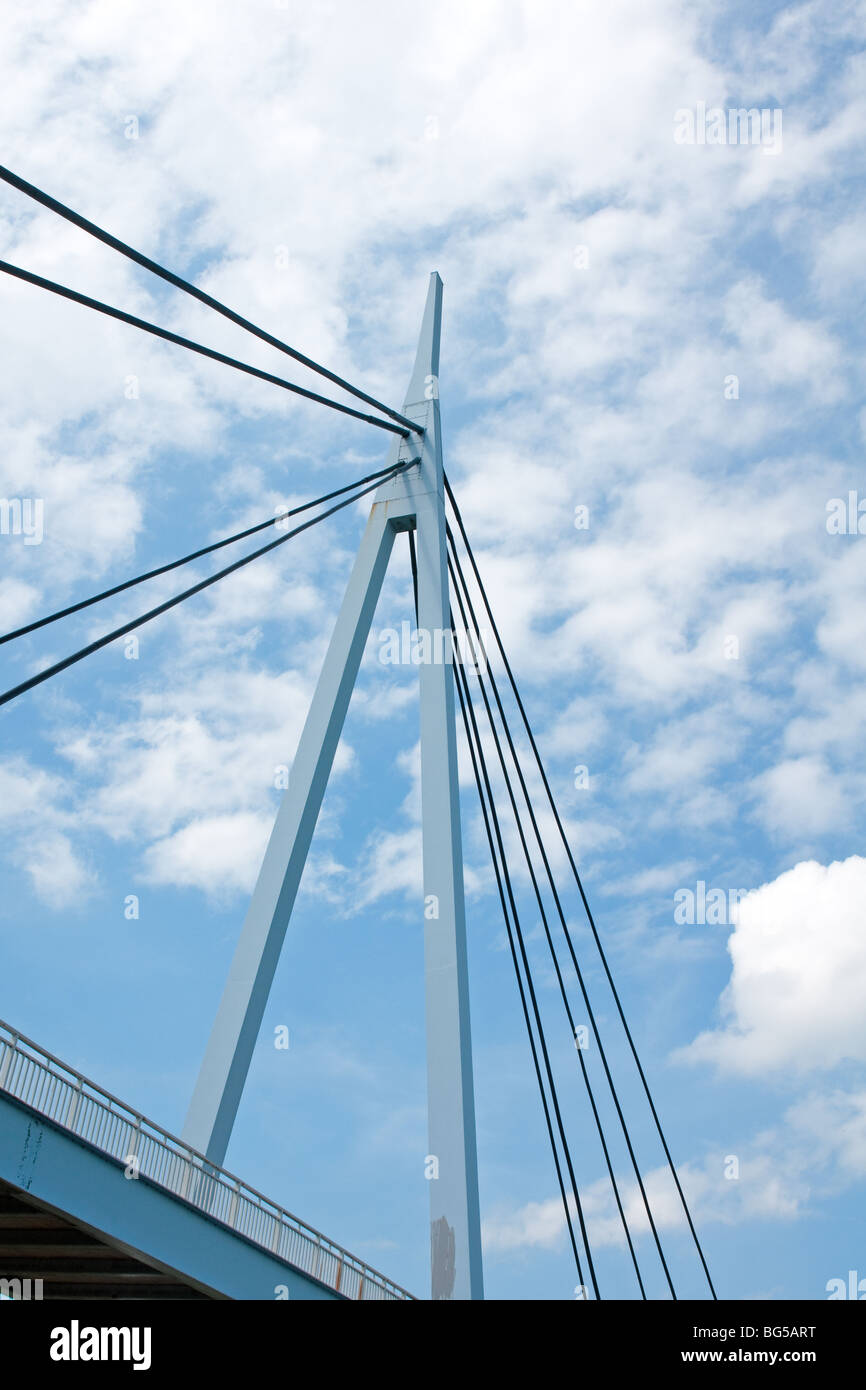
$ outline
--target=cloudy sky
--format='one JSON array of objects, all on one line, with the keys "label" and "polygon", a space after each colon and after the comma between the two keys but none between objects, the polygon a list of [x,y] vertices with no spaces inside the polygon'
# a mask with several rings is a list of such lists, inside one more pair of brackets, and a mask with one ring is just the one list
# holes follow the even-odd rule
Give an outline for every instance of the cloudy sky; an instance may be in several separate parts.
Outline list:
[{"label": "cloudy sky", "polygon": [[[866,413],[863,408],[865,4],[523,0],[215,3],[119,0],[38,1],[1,17],[4,164],[396,408],[403,400],[430,269],[446,282],[441,395],[447,469],[455,486],[722,1298],[823,1298],[828,1280],[866,1269],[866,862],[862,833],[866,778]],[[363,502],[143,629],[135,660],[117,643],[2,711],[0,1016],[178,1133],[279,797],[274,770],[290,763],[368,507]],[[417,708],[413,670],[381,663],[378,633],[413,616],[407,552],[396,547],[226,1165],[413,1291],[426,1291],[428,1260]],[[387,436],[10,279],[0,285],[0,498],[42,500],[41,543],[6,524],[0,538],[0,626],[4,631],[383,465]],[[468,765],[462,768],[481,1195],[490,1297],[571,1299],[576,1281]],[[5,186],[0,193],[0,257],[315,388],[318,379]],[[553,971],[515,858],[537,979],[556,1042],[601,1283],[612,1297],[637,1293],[585,1116]],[[3,689],[184,586],[175,574],[2,650]],[[703,1288],[624,1054],[612,1043],[665,1242],[684,1293]],[[766,109],[763,143],[713,139],[715,110]],[[586,956],[602,1024],[617,1036],[596,965]],[[633,1206],[625,1154],[615,1160]]]}]

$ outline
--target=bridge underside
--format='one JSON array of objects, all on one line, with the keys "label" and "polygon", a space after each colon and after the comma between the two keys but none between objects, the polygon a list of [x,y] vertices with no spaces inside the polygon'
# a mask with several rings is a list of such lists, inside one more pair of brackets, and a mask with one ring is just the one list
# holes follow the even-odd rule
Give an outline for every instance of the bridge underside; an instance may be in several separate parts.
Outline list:
[{"label": "bridge underside", "polygon": [[187,1300],[207,1300],[223,1296],[205,1291],[130,1254],[24,1192],[0,1180],[0,1279],[19,1282],[17,1296],[36,1297],[36,1280],[41,1281],[42,1300]]},{"label": "bridge underside", "polygon": [[342,1295],[232,1230],[188,1202],[144,1178],[126,1179],[123,1165],[0,1090],[0,1279],[43,1279],[42,1298],[137,1299],[340,1299]]}]

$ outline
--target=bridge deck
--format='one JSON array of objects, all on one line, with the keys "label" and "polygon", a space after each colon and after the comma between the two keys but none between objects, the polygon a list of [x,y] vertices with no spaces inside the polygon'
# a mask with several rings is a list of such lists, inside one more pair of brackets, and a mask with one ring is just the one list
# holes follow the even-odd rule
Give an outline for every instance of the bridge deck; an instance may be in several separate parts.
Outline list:
[{"label": "bridge deck", "polygon": [[[0,1021],[0,1232],[72,1229],[90,1234],[81,1239],[65,1234],[56,1244],[91,1245],[91,1254],[78,1261],[108,1257],[93,1252],[93,1241],[133,1263],[115,1271],[132,1275],[160,1271],[164,1278],[150,1278],[153,1288],[182,1284],[185,1291],[173,1296],[275,1298],[277,1288],[284,1285],[289,1297],[407,1301],[412,1295],[230,1173],[209,1163],[205,1157]],[[0,1260],[4,1246],[15,1269],[0,1269],[0,1279],[23,1271],[33,1240],[0,1238]],[[61,1226],[38,1226],[39,1213],[52,1216]],[[30,1262],[40,1257],[31,1247]]]}]

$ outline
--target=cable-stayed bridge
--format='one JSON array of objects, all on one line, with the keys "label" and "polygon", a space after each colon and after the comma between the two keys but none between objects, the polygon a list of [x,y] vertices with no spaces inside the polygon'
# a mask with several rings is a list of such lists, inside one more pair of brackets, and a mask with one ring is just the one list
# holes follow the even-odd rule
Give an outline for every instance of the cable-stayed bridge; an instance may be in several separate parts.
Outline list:
[{"label": "cable-stayed bridge", "polygon": [[[615,1030],[654,1142],[653,1160],[662,1157],[706,1292],[716,1298],[707,1262],[542,758],[442,456],[439,389],[442,281],[432,274],[413,368],[401,412],[385,405],[5,168],[2,181],[362,402],[364,410],[243,362],[8,262],[0,262],[7,275],[390,434],[388,462],[375,472],[0,635],[0,645],[10,644],[175,569],[270,531],[277,535],[56,662],[35,671],[0,694],[2,707],[371,494],[372,507],[213,1024],[182,1136],[176,1138],[6,1025],[0,1025],[0,1277],[42,1282],[43,1296],[117,1298],[337,1298],[399,1300],[411,1295],[224,1169],[224,1158],[390,556],[398,536],[407,535],[414,587],[420,707],[428,1133],[432,1299],[482,1299],[483,1286],[458,769],[457,709],[474,781],[579,1289],[588,1300],[612,1296],[600,1283],[574,1147],[593,1145],[622,1234],[623,1261],[635,1297],[679,1297],[634,1131],[634,1093],[626,1096],[609,1043]],[[552,968],[585,1104],[577,1116],[564,1096],[561,1055],[553,1044],[526,943],[539,923]],[[570,917],[572,899],[584,918],[591,960],[580,958]]]}]

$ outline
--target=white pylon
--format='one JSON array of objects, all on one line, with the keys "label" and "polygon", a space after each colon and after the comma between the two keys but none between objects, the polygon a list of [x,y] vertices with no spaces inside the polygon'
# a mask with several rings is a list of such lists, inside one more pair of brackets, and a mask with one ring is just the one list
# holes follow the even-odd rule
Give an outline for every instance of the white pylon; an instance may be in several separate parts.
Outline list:
[{"label": "white pylon", "polygon": [[442,304],[442,279],[432,273],[414,367],[402,412],[424,432],[393,442],[391,461],[395,464],[420,456],[417,463],[378,489],[241,933],[184,1128],[183,1138],[218,1165],[224,1158],[312,837],[396,533],[415,529],[418,579],[418,625],[430,659],[419,664],[428,1102],[428,1144],[431,1232],[431,1295],[433,1299],[483,1298],[463,877],[451,650],[450,623],[438,378]]}]

